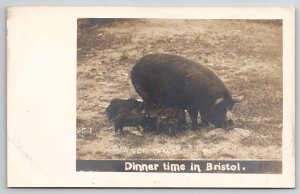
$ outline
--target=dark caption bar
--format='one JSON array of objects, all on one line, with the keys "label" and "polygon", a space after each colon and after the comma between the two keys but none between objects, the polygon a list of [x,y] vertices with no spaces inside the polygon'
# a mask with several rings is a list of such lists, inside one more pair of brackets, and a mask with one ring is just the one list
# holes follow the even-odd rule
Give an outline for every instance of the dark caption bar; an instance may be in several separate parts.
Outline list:
[{"label": "dark caption bar", "polygon": [[225,173],[248,174],[282,174],[282,161],[252,161],[214,160],[76,160],[76,170],[79,171],[107,172],[133,172],[172,173]]}]

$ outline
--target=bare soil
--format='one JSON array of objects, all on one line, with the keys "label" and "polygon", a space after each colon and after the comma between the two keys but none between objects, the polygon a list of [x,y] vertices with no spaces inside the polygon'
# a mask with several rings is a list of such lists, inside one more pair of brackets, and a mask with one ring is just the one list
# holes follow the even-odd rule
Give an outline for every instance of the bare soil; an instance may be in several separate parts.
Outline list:
[{"label": "bare soil", "polygon": [[[147,20],[115,20],[100,24],[92,24],[87,21],[78,21],[85,25],[78,25],[77,74],[77,159],[95,160],[106,159],[281,159],[282,133],[282,22],[274,20],[162,20],[157,19]],[[140,98],[136,93],[131,83],[130,76],[131,69],[137,60],[144,55],[158,52],[177,54],[199,62],[213,69],[225,83],[231,92],[237,95],[243,94],[247,97],[233,109],[235,126],[230,130],[204,127],[192,132],[190,122],[188,122],[186,131],[173,136],[148,132],[140,132],[135,128],[125,128],[125,135],[116,134],[113,129],[113,123],[109,122],[105,114],[105,109],[113,98]]]}]

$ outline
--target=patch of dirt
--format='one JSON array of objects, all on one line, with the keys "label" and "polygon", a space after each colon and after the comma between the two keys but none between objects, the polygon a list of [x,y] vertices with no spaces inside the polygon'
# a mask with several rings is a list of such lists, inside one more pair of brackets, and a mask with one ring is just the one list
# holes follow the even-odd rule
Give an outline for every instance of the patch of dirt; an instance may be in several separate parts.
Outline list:
[{"label": "patch of dirt", "polygon": [[[282,25],[280,21],[237,20],[161,20],[157,19],[147,20],[136,20],[124,19],[100,24],[94,24],[87,21],[79,22],[77,42],[77,150],[77,159],[230,159],[281,159],[282,133]],[[144,55],[158,52],[178,54],[201,63],[213,69],[225,83],[231,92],[236,95],[245,94],[247,98],[233,109],[235,126],[232,130],[204,128],[198,131],[191,131],[189,121],[186,131],[180,133],[175,137],[147,132],[141,132],[134,128],[125,128],[125,134],[121,135],[114,132],[113,123],[109,122],[105,114],[105,109],[113,98],[140,98],[136,93],[130,81],[130,71],[137,60]]]}]

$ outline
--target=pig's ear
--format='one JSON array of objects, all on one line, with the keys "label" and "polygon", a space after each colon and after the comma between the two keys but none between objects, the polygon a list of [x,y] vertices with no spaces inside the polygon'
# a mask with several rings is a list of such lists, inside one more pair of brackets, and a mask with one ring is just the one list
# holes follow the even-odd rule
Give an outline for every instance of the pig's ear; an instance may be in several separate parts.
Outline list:
[{"label": "pig's ear", "polygon": [[132,96],[130,96],[130,100],[136,100],[136,98]]},{"label": "pig's ear", "polygon": [[242,96],[232,96],[232,99],[234,102],[235,103],[241,102],[245,97],[245,95],[240,95]]}]

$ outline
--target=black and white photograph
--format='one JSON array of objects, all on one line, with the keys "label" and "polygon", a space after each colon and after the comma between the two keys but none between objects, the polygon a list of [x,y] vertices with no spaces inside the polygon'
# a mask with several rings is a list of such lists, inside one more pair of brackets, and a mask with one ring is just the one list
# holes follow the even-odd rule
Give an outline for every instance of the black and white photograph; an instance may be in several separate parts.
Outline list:
[{"label": "black and white photograph", "polygon": [[[127,159],[196,160],[264,160],[281,161],[282,157],[283,101],[282,60],[283,39],[282,20],[245,20],[173,19],[148,19],[90,18],[77,20],[77,145],[76,150],[77,160],[122,160]],[[278,166],[272,173],[281,173],[281,166]]]}]

